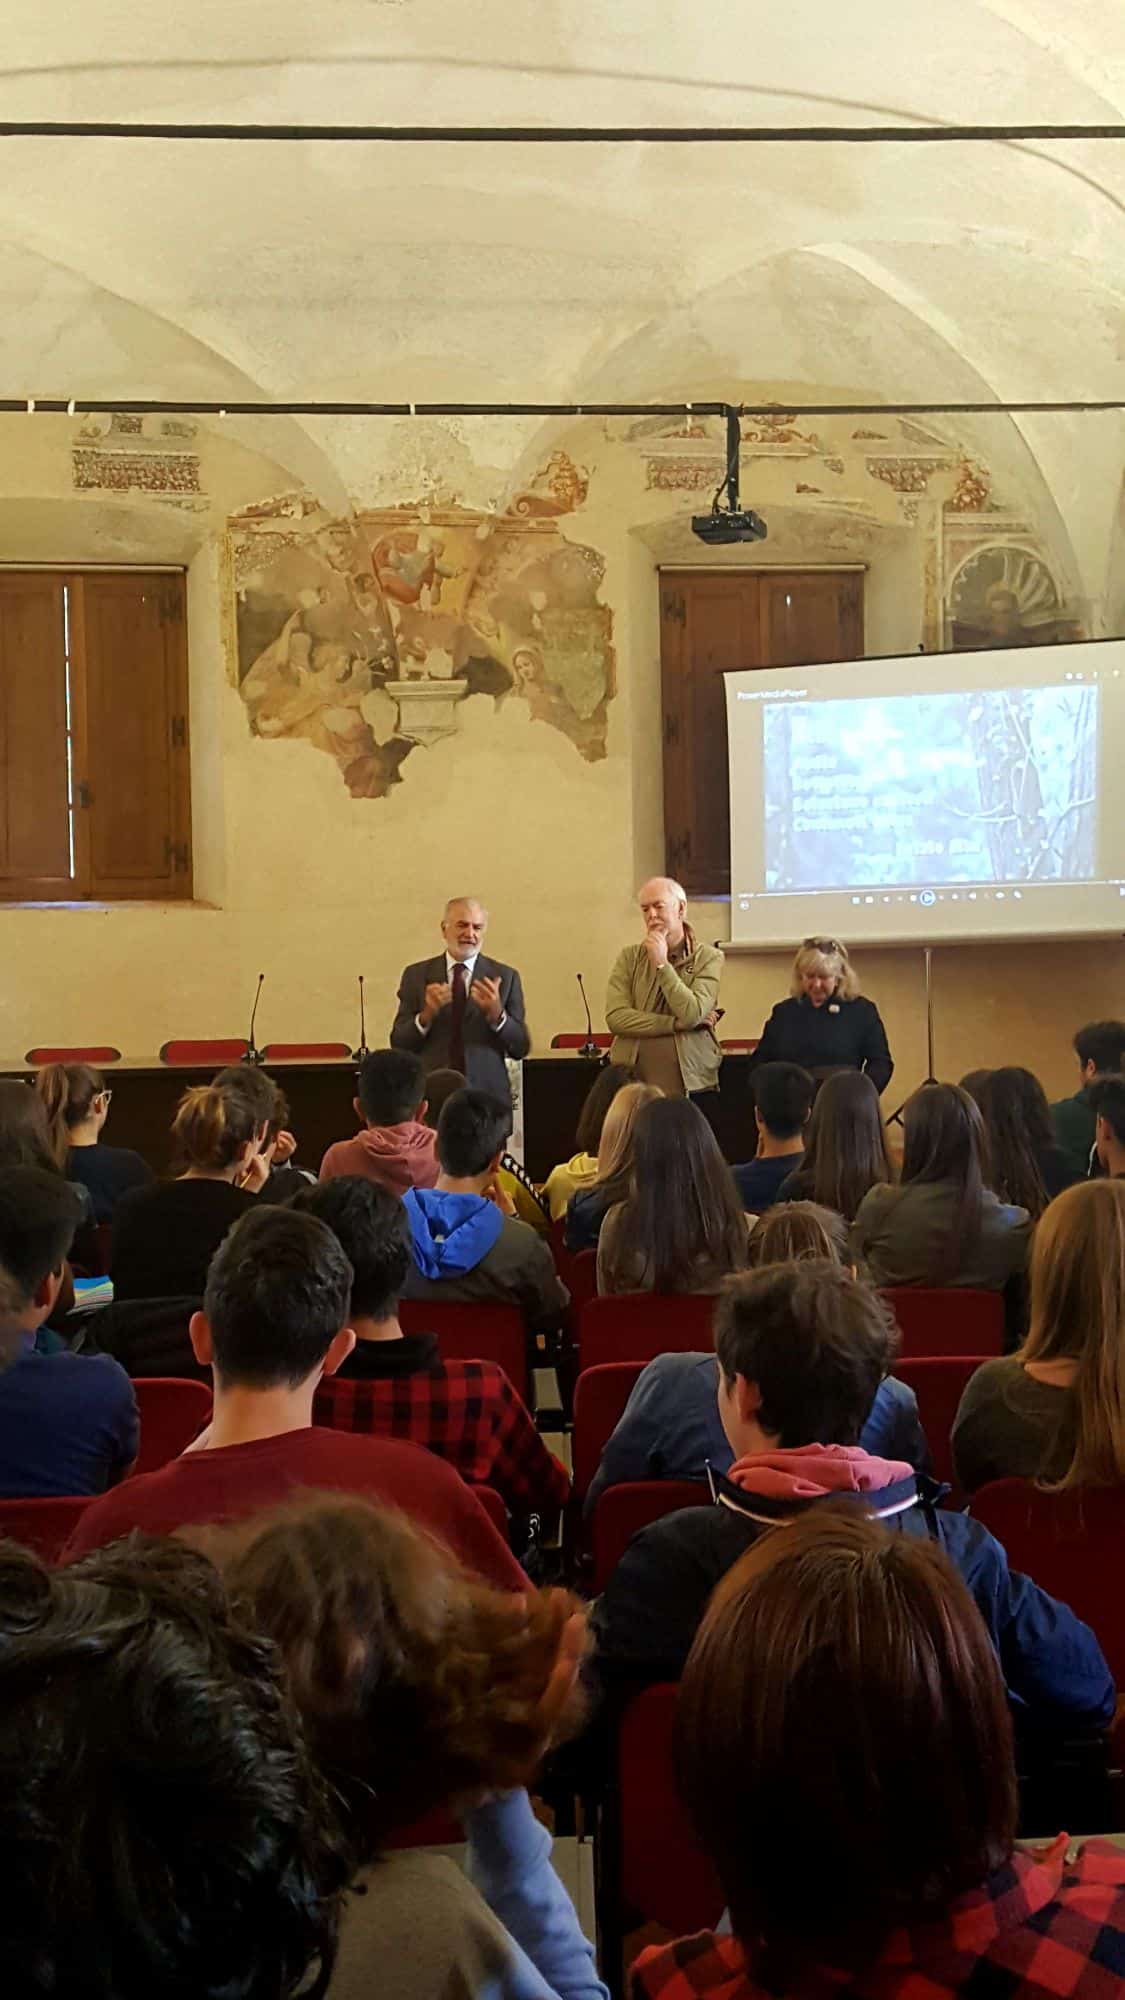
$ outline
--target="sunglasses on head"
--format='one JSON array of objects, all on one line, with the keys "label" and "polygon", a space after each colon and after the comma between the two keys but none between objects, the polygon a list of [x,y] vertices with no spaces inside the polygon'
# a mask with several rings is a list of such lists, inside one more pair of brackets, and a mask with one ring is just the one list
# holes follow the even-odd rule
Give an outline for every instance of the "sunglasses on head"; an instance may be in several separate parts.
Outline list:
[{"label": "sunglasses on head", "polygon": [[802,942],[802,950],[813,950],[824,956],[843,956],[843,949],[838,940],[822,937],[807,937]]}]

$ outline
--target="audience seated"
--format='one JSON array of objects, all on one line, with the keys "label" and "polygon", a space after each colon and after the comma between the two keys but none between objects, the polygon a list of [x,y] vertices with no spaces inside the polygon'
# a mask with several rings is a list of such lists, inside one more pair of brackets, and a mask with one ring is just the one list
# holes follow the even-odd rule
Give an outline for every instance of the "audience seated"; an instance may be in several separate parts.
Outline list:
[{"label": "audience seated", "polygon": [[1063,1606],[1009,1569],[1003,1549],[982,1526],[965,1515],[934,1507],[934,1483],[916,1477],[906,1463],[873,1458],[856,1443],[895,1344],[890,1312],[875,1292],[833,1263],[814,1261],[763,1268],[731,1281],[716,1307],[716,1345],[721,1373],[720,1412],[735,1458],[727,1476],[712,1475],[717,1504],[684,1509],[658,1520],[635,1536],[593,1611],[600,1675],[608,1686],[679,1677],[712,1591],[729,1569],[772,1526],[789,1523],[840,1494],[903,1536],[938,1542],[958,1567],[988,1624],[1009,1692],[1039,1732],[1104,1729],[1114,1713],[1114,1684],[1094,1635]]},{"label": "audience seated", "polygon": [[437,1135],[438,1175],[434,1189],[409,1189],[404,1199],[413,1239],[413,1269],[408,1273],[404,1297],[445,1302],[490,1300],[520,1306],[530,1338],[554,1336],[562,1325],[569,1296],[557,1277],[550,1251],[541,1235],[490,1199],[511,1125],[511,1108],[485,1092],[466,1088],[447,1098],[440,1116]]},{"label": "audience seated", "polygon": [[178,1178],[131,1192],[119,1203],[114,1223],[109,1261],[116,1301],[202,1295],[211,1258],[232,1224],[253,1208],[270,1172],[269,1127],[242,1084],[216,1078],[210,1085],[188,1088],[181,1098],[172,1127],[175,1156],[185,1166]]},{"label": "audience seated", "polygon": [[[551,1864],[551,1838],[534,1817],[524,1788],[553,1740],[572,1732],[582,1715],[576,1680],[585,1634],[579,1607],[563,1592],[500,1593],[471,1580],[403,1518],[360,1502],[317,1497],[208,1539],[235,1599],[282,1650],[312,1749],[340,1801],[358,1891],[346,1904],[330,2000],[453,2000],[454,1995],[496,2000],[606,2000],[576,1914]],[[447,1858],[424,1850],[387,1851],[392,1841],[425,1814],[448,1805],[463,1813],[469,1846],[468,1877]]]},{"label": "audience seated", "polygon": [[83,1185],[89,1193],[95,1223],[111,1222],[119,1199],[132,1188],[150,1183],[153,1173],[135,1150],[102,1144],[102,1133],[108,1116],[112,1095],[101,1072],[85,1064],[50,1064],[37,1071],[36,1086],[47,1115],[52,1152],[69,1179]]},{"label": "audience seated", "polygon": [[[735,1456],[720,1414],[721,1375],[716,1353],[668,1352],[648,1363],[638,1378],[620,1420],[606,1446],[585,1500],[587,1514],[607,1487],[630,1481],[665,1479],[704,1481],[710,1469],[727,1473]],[[839,1214],[811,1203],[797,1202],[776,1205],[752,1230],[749,1241],[750,1266],[821,1259],[842,1263],[846,1246],[847,1227]],[[918,1471],[929,1471],[929,1452],[920,1426],[915,1393],[904,1384],[885,1374],[859,1434],[859,1444],[873,1456],[905,1460]]]},{"label": "audience seated", "polygon": [[[1037,1078],[1025,1068],[1007,1065],[988,1073],[975,1096],[984,1121],[989,1184],[1000,1200],[1025,1209],[1034,1223],[1057,1194],[1084,1176],[1075,1172],[1065,1152],[1056,1144],[1047,1097]],[[1121,1081],[1122,1100],[1125,1104],[1125,1077]]]},{"label": "audience seated", "polygon": [[322,1380],[313,1403],[314,1421],[341,1430],[410,1438],[450,1461],[467,1481],[496,1488],[514,1517],[540,1512],[555,1516],[569,1494],[569,1478],[544,1444],[530,1416],[503,1370],[492,1360],[442,1360],[435,1333],[404,1334],[397,1317],[399,1299],[412,1263],[411,1230],[402,1202],[368,1180],[341,1177],[297,1195],[293,1208],[319,1217],[335,1234],[354,1272],[348,1320],[357,1342],[334,1376]]},{"label": "audience seated", "polygon": [[625,1199],[607,1213],[598,1238],[597,1282],[599,1294],[650,1289],[663,1293],[713,1293],[728,1274],[746,1267],[748,1223],[731,1175],[709,1123],[689,1098],[659,1098],[641,1107],[634,1126],[632,1183]]},{"label": "audience seated", "polygon": [[1125,1852],[1101,1840],[1073,1846],[1065,1833],[1036,1852],[1016,1849],[1017,1791],[1012,1727],[990,1634],[955,1568],[934,1544],[890,1532],[855,1509],[816,1509],[782,1535],[765,1536],[716,1591],[688,1661],[679,1700],[679,1773],[684,1798],[728,1900],[730,1934],[705,1934],[645,1951],[632,1969],[633,2000],[766,2000],[823,2000],[830,1994],[873,2000],[939,2000],[939,1996],[1118,1994],[1125,1988]]},{"label": "audience seated", "polygon": [[635,1068],[619,1063],[595,1067],[592,1084],[585,1097],[575,1133],[576,1150],[569,1160],[554,1167],[546,1178],[544,1189],[551,1219],[556,1222],[564,1217],[570,1202],[576,1194],[591,1187],[598,1176],[598,1155],[606,1114],[619,1090],[637,1078]]},{"label": "audience seated", "polygon": [[1089,1103],[1095,1117],[1095,1154],[1102,1174],[1114,1178],[1125,1177],[1125,1077],[1110,1074],[1093,1079],[1088,1087]]},{"label": "audience seated", "polygon": [[951,1436],[958,1482],[967,1493],[997,1478],[1030,1478],[1058,1488],[1125,1481],[1125,1182],[1103,1180],[1076,1184],[1050,1204],[1036,1230],[1030,1263],[1030,1329],[1018,1353],[983,1363],[966,1387]]},{"label": "audience seated", "polygon": [[873,1186],[893,1180],[877,1088],[866,1073],[852,1069],[831,1074],[821,1085],[812,1111],[803,1161],[782,1184],[779,1197],[782,1201],[805,1200],[833,1209],[851,1224],[864,1198]]},{"label": "audience seated", "polygon": [[[512,1214],[545,1236],[549,1230],[550,1216],[545,1199],[521,1163],[505,1149],[495,1178],[492,1196],[505,1214]],[[427,1105],[423,1113],[426,1124],[436,1133],[442,1109],[449,1096],[466,1087],[467,1079],[462,1072],[448,1067],[430,1071],[427,1080]]]},{"label": "audience seated", "polygon": [[806,1132],[816,1088],[812,1077],[795,1063],[781,1061],[764,1064],[751,1075],[751,1087],[754,1095],[757,1154],[751,1161],[733,1168],[733,1178],[745,1211],[760,1215],[777,1200],[781,1186],[804,1157]]},{"label": "audience seated", "polygon": [[1074,1095],[1052,1105],[1050,1109],[1057,1144],[1063,1152],[1074,1175],[1084,1179],[1089,1172],[1095,1141],[1095,1113],[1090,1101],[1089,1086],[1100,1075],[1121,1072],[1125,1058],[1125,1022],[1111,1019],[1088,1024],[1075,1035],[1073,1045],[1081,1077],[1080,1087]]},{"label": "audience seated", "polygon": [[1000,1290],[1025,1270],[1032,1226],[1026,1209],[1003,1203],[985,1186],[982,1167],[983,1123],[975,1101],[958,1086],[928,1083],[912,1095],[903,1110],[904,1144],[901,1186],[875,1185],[864,1198],[856,1214],[850,1238],[852,1259],[876,1285],[965,1287]]},{"label": "audience seated", "polygon": [[165,2000],[315,2000],[326,1988],[349,1867],[333,1801],[311,1758],[273,1646],[229,1610],[213,1566],[173,1543],[117,1550],[64,1570],[46,1571],[34,1557],[7,1542],[0,1549],[0,1926],[3,1938],[3,1990],[8,1999]]},{"label": "audience seated", "polygon": [[[10,1167],[31,1167],[61,1176],[65,1174],[65,1147],[52,1135],[45,1105],[39,1093],[34,1087],[16,1079],[0,1079],[0,1170]],[[86,1250],[93,1241],[93,1207],[89,1191],[80,1182],[72,1181],[76,1202],[75,1246],[77,1250]],[[73,1303],[73,1287],[68,1266],[59,1308],[65,1311]]]},{"label": "audience seated", "polygon": [[319,1171],[322,1183],[341,1176],[361,1176],[400,1196],[414,1186],[432,1187],[438,1174],[434,1132],[424,1121],[427,1106],[422,1061],[410,1052],[387,1049],[370,1053],[361,1063],[354,1109],[364,1128],[354,1137],[334,1143],[325,1154]]},{"label": "audience seated", "polygon": [[602,1224],[609,1209],[624,1201],[630,1192],[632,1179],[634,1129],[640,1109],[663,1095],[656,1085],[636,1082],[623,1085],[615,1094],[605,1113],[598,1153],[597,1173],[592,1183],[574,1193],[566,1211],[564,1238],[566,1249],[573,1254],[596,1248]]},{"label": "audience seated", "polygon": [[123,1369],[108,1356],[88,1357],[65,1352],[38,1353],[35,1334],[50,1314],[62,1286],[66,1254],[73,1236],[79,1207],[76,1193],[60,1175],[34,1167],[0,1168],[0,1498],[98,1494],[122,1478],[137,1457],[138,1419],[134,1389]]},{"label": "audience seated", "polygon": [[316,1174],[296,1162],[297,1140],[289,1129],[290,1109],[284,1093],[268,1072],[256,1064],[243,1062],[221,1069],[211,1081],[218,1090],[239,1092],[251,1107],[257,1125],[264,1133],[263,1152],[268,1170],[261,1192],[271,1201],[286,1200],[303,1185],[315,1184]]},{"label": "audience seated", "polygon": [[214,1416],[209,1430],[187,1453],[154,1473],[138,1475],[89,1506],[70,1540],[71,1554],[108,1544],[134,1528],[165,1535],[186,1524],[240,1516],[284,1500],[294,1488],[319,1487],[364,1493],[402,1507],[447,1542],[463,1560],[505,1587],[520,1588],[523,1573],[477,1502],[450,1466],[413,1443],[338,1433],[312,1426],[313,1396],[323,1375],[332,1374],[356,1343],[348,1321],[353,1271],[333,1232],[314,1216],[263,1204],[234,1225],[217,1253],[208,1274],[203,1311],[191,1320],[192,1343],[199,1362],[214,1367]]}]

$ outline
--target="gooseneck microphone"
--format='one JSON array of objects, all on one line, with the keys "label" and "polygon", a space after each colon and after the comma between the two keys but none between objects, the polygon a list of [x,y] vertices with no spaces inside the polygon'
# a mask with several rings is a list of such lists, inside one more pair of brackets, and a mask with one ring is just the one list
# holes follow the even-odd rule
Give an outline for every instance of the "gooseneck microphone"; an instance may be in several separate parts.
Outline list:
[{"label": "gooseneck microphone", "polygon": [[246,1051],[242,1059],[247,1064],[259,1065],[264,1062],[263,1052],[257,1048],[255,1041],[255,1031],[258,1006],[265,975],[260,971],[251,1014],[249,1032]]},{"label": "gooseneck microphone", "polygon": [[361,973],[358,977],[360,1022],[360,1037],[358,1046],[352,1052],[352,1060],[362,1062],[370,1052],[366,1040],[365,1015],[364,977]]},{"label": "gooseneck microphone", "polygon": [[587,1040],[580,1048],[579,1055],[585,1059],[600,1061],[603,1053],[594,1040],[591,1011],[587,997],[582,973],[578,971],[576,976],[586,1016],[587,1032]]}]

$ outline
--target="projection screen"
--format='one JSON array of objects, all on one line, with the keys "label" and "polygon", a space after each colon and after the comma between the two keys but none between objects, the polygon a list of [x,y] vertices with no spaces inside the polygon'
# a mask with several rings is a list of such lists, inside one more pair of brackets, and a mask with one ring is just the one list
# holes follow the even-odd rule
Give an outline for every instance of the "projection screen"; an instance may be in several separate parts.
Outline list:
[{"label": "projection screen", "polygon": [[815,932],[866,943],[1079,935],[1125,932],[1125,639],[1089,643],[874,659],[837,664],[729,672],[726,679],[731,820],[731,941],[782,946]]}]

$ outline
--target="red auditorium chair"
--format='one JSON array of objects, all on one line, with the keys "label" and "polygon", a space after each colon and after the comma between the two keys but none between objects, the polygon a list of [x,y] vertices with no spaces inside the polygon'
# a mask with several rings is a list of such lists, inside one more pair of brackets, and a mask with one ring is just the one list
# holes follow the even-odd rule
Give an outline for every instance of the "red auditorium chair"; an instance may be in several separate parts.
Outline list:
[{"label": "red auditorium chair", "polygon": [[580,1372],[575,1386],[573,1444],[573,1487],[576,1497],[585,1495],[599,1465],[604,1447],[621,1417],[633,1388],[645,1364],[638,1362],[619,1362],[599,1365]]},{"label": "red auditorium chair", "polygon": [[480,1502],[492,1523],[504,1541],[508,1542],[509,1534],[508,1512],[503,1499],[497,1490],[487,1485],[479,1485],[469,1482],[471,1490]]},{"label": "red auditorium chair", "polygon": [[242,1061],[247,1056],[248,1044],[244,1039],[181,1039],[167,1041],[160,1050],[160,1061],[169,1066],[192,1067],[222,1067]]},{"label": "red auditorium chair", "polygon": [[290,1061],[313,1062],[341,1060],[350,1057],[351,1051],[347,1043],[337,1042],[282,1043],[268,1043],[263,1053],[265,1063]]},{"label": "red auditorium chair", "polygon": [[713,1347],[712,1319],[716,1300],[713,1295],[633,1292],[594,1297],[583,1306],[579,1317],[579,1369],[616,1361],[649,1361],[662,1352],[705,1351]]},{"label": "red auditorium chair", "polygon": [[64,1547],[90,1501],[89,1495],[0,1500],[0,1536],[8,1538],[31,1550],[49,1565],[57,1562]]},{"label": "red auditorium chair", "polygon": [[1119,1688],[1125,1680],[1125,1593],[1120,1586],[1121,1555],[1125,1542],[1125,1484],[1107,1488],[1087,1487],[1061,1493],[1043,1492],[1030,1481],[1006,1479],[985,1484],[973,1497],[969,1509],[1003,1544],[1012,1568],[1030,1576],[1042,1589],[1064,1601],[1095,1632]]},{"label": "red auditorium chair", "polygon": [[[607,1033],[596,1033],[590,1038],[584,1033],[561,1033],[553,1036],[550,1043],[551,1049],[581,1049],[590,1039],[598,1049],[609,1049],[613,1038]],[[596,1075],[597,1069],[591,1060],[591,1075]]]},{"label": "red auditorium chair", "polygon": [[440,1355],[447,1360],[488,1360],[499,1364],[529,1409],[531,1386],[527,1358],[527,1337],[521,1309],[511,1304],[483,1302],[437,1302],[427,1299],[403,1300],[399,1309],[399,1321],[406,1333],[434,1333],[438,1336]]},{"label": "red auditorium chair", "polygon": [[625,1939],[633,1932],[654,1923],[670,1936],[684,1936],[715,1927],[726,1903],[713,1867],[700,1846],[675,1782],[674,1746],[677,1685],[659,1682],[637,1694],[626,1707],[618,1725],[613,1784],[600,1818],[595,1854],[599,1934],[602,1964],[612,1992],[623,1991]]},{"label": "red auditorium chair", "polygon": [[184,1452],[210,1421],[212,1410],[212,1391],[204,1382],[172,1377],[148,1377],[133,1380],[140,1420],[140,1443],[135,1472],[145,1473],[157,1470]]},{"label": "red auditorium chair", "polygon": [[920,1419],[929,1445],[935,1476],[953,1489],[951,1499],[959,1505],[963,1499],[955,1477],[950,1442],[952,1428],[965,1387],[981,1363],[980,1357],[941,1355],[898,1361],[893,1374],[913,1390],[917,1399]]},{"label": "red auditorium chair", "polygon": [[744,1038],[721,1039],[720,1046],[725,1052],[753,1052],[759,1045],[760,1037]]},{"label": "red auditorium chair", "polygon": [[883,1289],[882,1295],[893,1311],[902,1335],[902,1357],[913,1359],[934,1356],[962,1356],[993,1357],[1002,1353],[1005,1327],[1003,1298],[1000,1292],[953,1287],[943,1288],[900,1287]]},{"label": "red auditorium chair", "polygon": [[607,1488],[598,1498],[590,1524],[593,1567],[592,1587],[595,1594],[602,1590],[633,1537],[640,1529],[668,1514],[690,1506],[711,1504],[710,1489],[705,1483],[682,1480],[649,1480],[623,1483]]},{"label": "red auditorium chair", "polygon": [[111,1045],[81,1047],[39,1047],[28,1051],[24,1059],[29,1066],[37,1067],[55,1063],[70,1064],[86,1064],[100,1069],[121,1061],[121,1051]]}]

